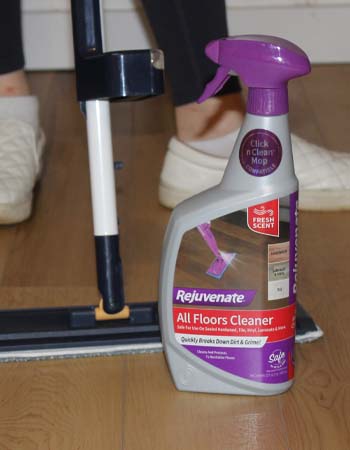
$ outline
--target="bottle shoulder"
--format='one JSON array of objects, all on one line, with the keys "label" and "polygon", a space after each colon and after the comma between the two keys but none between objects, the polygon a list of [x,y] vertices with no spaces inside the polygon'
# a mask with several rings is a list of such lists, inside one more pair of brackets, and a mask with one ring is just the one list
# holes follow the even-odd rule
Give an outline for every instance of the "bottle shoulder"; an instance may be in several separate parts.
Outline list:
[{"label": "bottle shoulder", "polygon": [[177,228],[182,231],[193,227],[205,222],[239,210],[277,198],[284,197],[297,191],[298,187],[297,180],[293,179],[288,185],[284,185],[283,189],[270,189],[263,192],[258,191],[228,190],[219,185],[193,197],[183,202],[175,208],[172,214],[170,222]]}]

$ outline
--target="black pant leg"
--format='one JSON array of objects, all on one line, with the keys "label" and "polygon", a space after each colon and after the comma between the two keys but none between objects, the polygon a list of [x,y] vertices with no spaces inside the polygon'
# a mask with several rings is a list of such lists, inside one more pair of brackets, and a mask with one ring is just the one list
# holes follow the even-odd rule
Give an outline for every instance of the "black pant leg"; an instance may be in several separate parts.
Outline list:
[{"label": "black pant leg", "polygon": [[[205,85],[215,74],[217,66],[205,56],[204,50],[207,43],[212,40],[224,37],[228,35],[226,16],[225,0],[142,0],[145,9],[159,46],[165,52],[165,65],[166,73],[171,82],[174,104],[178,106],[195,101],[202,93]],[[231,77],[219,95],[234,92],[239,92],[241,88],[237,77]]]},{"label": "black pant leg", "polygon": [[1,3],[0,26],[0,75],[24,68],[24,57],[22,44],[21,15],[20,0],[5,0]]}]

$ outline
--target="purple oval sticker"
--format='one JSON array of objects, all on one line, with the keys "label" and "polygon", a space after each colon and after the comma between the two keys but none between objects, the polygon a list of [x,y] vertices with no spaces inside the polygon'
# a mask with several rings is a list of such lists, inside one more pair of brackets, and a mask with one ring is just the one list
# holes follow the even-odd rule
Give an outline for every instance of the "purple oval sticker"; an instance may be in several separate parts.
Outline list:
[{"label": "purple oval sticker", "polygon": [[260,129],[253,129],[242,140],[239,154],[240,162],[244,170],[251,175],[259,177],[270,175],[279,167],[282,157],[282,147],[280,141],[277,136],[268,130]]}]

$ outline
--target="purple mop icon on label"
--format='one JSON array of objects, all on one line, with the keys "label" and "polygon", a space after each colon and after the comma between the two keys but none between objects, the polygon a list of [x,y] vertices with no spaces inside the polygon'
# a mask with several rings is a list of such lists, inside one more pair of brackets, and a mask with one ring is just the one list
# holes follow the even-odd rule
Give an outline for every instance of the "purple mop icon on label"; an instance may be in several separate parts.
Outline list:
[{"label": "purple mop icon on label", "polygon": [[210,249],[215,256],[215,258],[206,273],[211,276],[217,279],[221,279],[223,275],[235,257],[237,253],[230,253],[224,252],[219,250],[215,237],[211,229],[210,222],[206,222],[196,227]]}]

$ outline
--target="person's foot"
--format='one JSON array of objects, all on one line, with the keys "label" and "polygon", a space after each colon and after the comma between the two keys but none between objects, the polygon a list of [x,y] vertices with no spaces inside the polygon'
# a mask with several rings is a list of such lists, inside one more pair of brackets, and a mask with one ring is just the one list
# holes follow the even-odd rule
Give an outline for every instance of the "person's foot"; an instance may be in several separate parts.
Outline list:
[{"label": "person's foot", "polygon": [[237,92],[217,97],[213,97],[200,104],[194,102],[180,106],[175,107],[176,134],[178,139],[184,142],[201,141],[216,138],[224,135],[240,128],[242,123],[245,111],[244,103],[240,92]]},{"label": "person's foot", "polygon": [[[202,191],[219,184],[228,161],[229,154],[238,135],[238,130],[213,140],[203,141],[199,143],[195,142],[185,143],[174,137],[170,140],[160,178],[159,199],[161,204],[169,208],[173,208],[182,201]],[[303,210],[337,210],[350,209],[350,154],[334,152],[312,144],[292,134],[292,145],[296,174],[299,180],[299,208]],[[200,151],[196,147],[200,146]],[[214,147],[213,152],[210,147]]]},{"label": "person's foot", "polygon": [[30,216],[32,208],[32,192],[41,169],[42,156],[45,139],[38,122],[38,101],[34,96],[16,96],[0,97],[0,224],[11,224],[21,222]]}]

